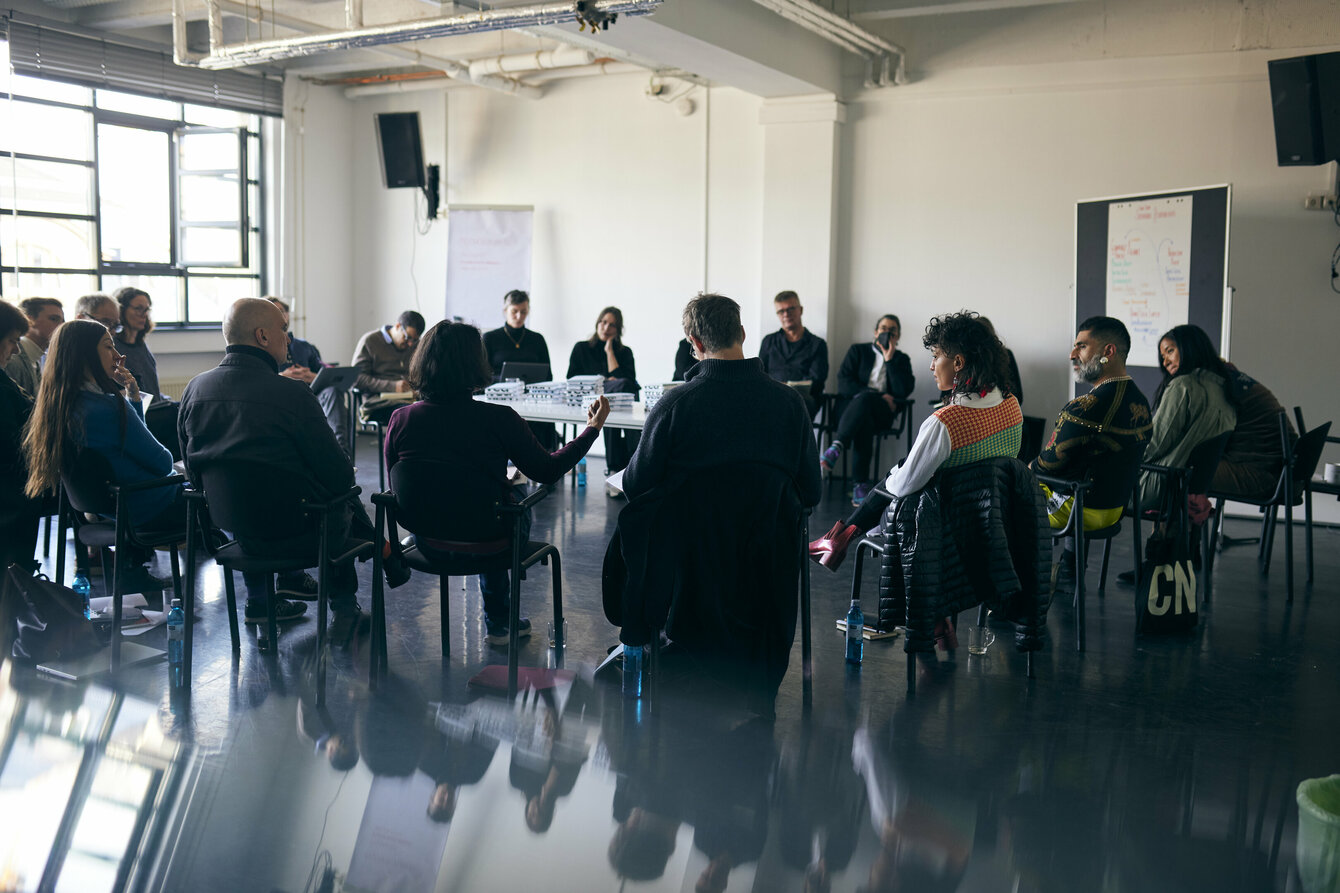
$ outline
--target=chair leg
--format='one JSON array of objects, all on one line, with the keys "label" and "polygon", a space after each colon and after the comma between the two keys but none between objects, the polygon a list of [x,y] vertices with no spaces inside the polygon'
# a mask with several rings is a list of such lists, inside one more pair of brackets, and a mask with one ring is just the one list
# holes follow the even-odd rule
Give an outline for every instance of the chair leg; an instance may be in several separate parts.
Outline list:
[{"label": "chair leg", "polygon": [[230,567],[221,566],[224,581],[231,642],[234,654],[240,653],[240,637],[237,613],[237,603],[233,573]]},{"label": "chair leg", "polygon": [[384,453],[385,445],[385,433],[384,426],[378,423],[375,432],[377,438],[378,448],[378,470],[380,490],[385,492],[386,488],[386,482],[385,478],[386,472],[385,457]]},{"label": "chair leg", "polygon": [[1309,585],[1313,583],[1313,543],[1312,520],[1312,489],[1307,487],[1304,494],[1305,525],[1306,539],[1305,543],[1306,555],[1306,568],[1307,572],[1306,581]]},{"label": "chair leg", "polygon": [[444,659],[450,656],[449,625],[449,576],[439,576],[439,594],[441,621],[440,637],[441,641],[441,653]]},{"label": "chair leg", "polygon": [[552,561],[551,575],[552,581],[554,616],[554,647],[560,651],[565,647],[564,620],[562,601],[562,583],[561,560],[556,550],[550,557]]},{"label": "chair leg", "polygon": [[1086,623],[1085,618],[1085,570],[1087,555],[1087,542],[1081,530],[1077,530],[1075,538],[1075,596],[1077,635],[1077,651],[1083,652],[1085,648]]},{"label": "chair leg", "polygon": [[183,595],[182,575],[177,548],[175,544],[170,548],[170,565],[172,574],[175,598],[182,599]]},{"label": "chair leg", "polygon": [[1284,510],[1285,514],[1284,522],[1287,602],[1292,603],[1294,592],[1293,534],[1292,521],[1292,493],[1286,494]]},{"label": "chair leg", "polygon": [[1105,540],[1100,575],[1100,585],[1097,591],[1097,596],[1102,599],[1105,595],[1105,588],[1108,570],[1112,539],[1109,538]]},{"label": "chair leg", "polygon": [[275,579],[273,574],[266,574],[266,588],[267,628],[269,647],[272,653],[278,653],[277,628],[277,621]]},{"label": "chair leg", "polygon": [[811,592],[810,562],[808,558],[808,515],[801,518],[799,549],[800,577],[800,611],[802,627],[802,675],[803,685],[809,685],[812,679],[813,668],[812,661]]},{"label": "chair leg", "polygon": [[1214,522],[1213,516],[1201,527],[1201,542],[1202,564],[1201,574],[1205,582],[1204,589],[1205,595],[1203,601],[1207,606],[1211,601],[1213,580],[1212,571],[1213,566],[1212,537],[1211,529]]},{"label": "chair leg", "polygon": [[44,522],[43,557],[50,558],[51,538],[51,514],[46,514]]}]

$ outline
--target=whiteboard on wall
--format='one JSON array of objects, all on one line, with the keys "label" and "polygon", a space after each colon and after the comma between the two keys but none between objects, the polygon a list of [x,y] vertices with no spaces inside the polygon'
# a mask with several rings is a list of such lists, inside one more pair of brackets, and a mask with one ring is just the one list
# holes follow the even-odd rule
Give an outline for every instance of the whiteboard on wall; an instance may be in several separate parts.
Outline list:
[{"label": "whiteboard on wall", "polygon": [[1228,258],[1231,187],[1226,184],[1139,195],[1119,196],[1081,201],[1076,205],[1075,294],[1075,325],[1087,317],[1098,315],[1120,318],[1131,334],[1132,347],[1127,366],[1140,389],[1151,397],[1162,376],[1157,345],[1162,334],[1177,325],[1192,323],[1202,328],[1225,357],[1228,353],[1231,312],[1227,262]]},{"label": "whiteboard on wall", "polygon": [[448,210],[448,239],[445,318],[456,318],[488,330],[501,325],[503,296],[513,289],[530,290],[533,207],[513,206],[450,206]]}]

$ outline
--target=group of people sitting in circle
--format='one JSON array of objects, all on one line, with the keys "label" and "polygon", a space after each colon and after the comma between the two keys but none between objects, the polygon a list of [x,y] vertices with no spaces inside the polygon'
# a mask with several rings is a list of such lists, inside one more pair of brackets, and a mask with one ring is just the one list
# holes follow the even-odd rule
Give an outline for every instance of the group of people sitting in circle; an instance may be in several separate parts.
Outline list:
[{"label": "group of people sitting in circle", "polygon": [[[347,404],[309,387],[323,363],[318,349],[289,333],[289,306],[278,298],[237,300],[222,325],[227,352],[219,367],[195,376],[177,403],[160,394],[154,357],[147,345],[152,301],[142,289],[79,298],[75,318],[65,323],[61,302],[43,297],[0,306],[0,549],[4,562],[35,569],[36,524],[44,503],[80,452],[91,449],[106,459],[118,484],[169,476],[178,458],[194,485],[213,462],[246,458],[283,470],[308,498],[320,501],[351,489],[355,480],[347,443]],[[921,337],[943,404],[921,424],[907,456],[875,486],[869,441],[903,411],[916,381],[897,315],[879,317],[872,340],[851,346],[840,367],[835,436],[820,453],[813,430],[828,373],[827,345],[802,324],[803,308],[795,292],[781,292],[774,301],[781,328],[763,338],[758,358],[745,358],[739,305],[722,295],[700,295],[687,305],[676,377],[685,379],[648,413],[643,433],[605,431],[608,470],[626,469],[624,492],[632,501],[668,482],[730,460],[763,464],[788,474],[802,505],[818,504],[822,478],[849,448],[855,460],[855,510],[810,546],[811,559],[835,571],[855,536],[878,526],[890,503],[927,487],[938,470],[1019,453],[1023,420],[1018,366],[987,320],[970,311],[934,317]],[[1212,489],[1255,497],[1273,490],[1284,459],[1279,437],[1279,403],[1265,387],[1220,358],[1207,335],[1193,324],[1174,327],[1159,342],[1164,375],[1151,407],[1125,369],[1131,338],[1120,320],[1099,316],[1081,322],[1069,356],[1075,379],[1089,389],[1064,405],[1032,469],[1055,477],[1092,480],[1082,524],[1089,531],[1115,523],[1128,506],[1141,461],[1178,465],[1204,440],[1232,432]],[[552,426],[528,425],[512,407],[473,399],[508,361],[550,363],[546,339],[526,326],[530,297],[514,290],[503,298],[504,325],[487,333],[453,320],[429,326],[415,310],[360,338],[354,357],[359,389],[369,393],[412,392],[418,401],[394,409],[385,420],[386,470],[410,458],[479,473],[510,499],[509,462],[538,484],[555,483],[587,454],[610,411],[604,396],[587,406],[587,426],[572,442],[558,444]],[[606,307],[598,315],[593,334],[572,347],[567,375],[604,375],[606,390],[638,390],[633,351],[623,342],[624,320],[618,307]],[[181,486],[135,492],[128,501],[129,524],[142,531],[184,528],[186,509]],[[332,638],[345,642],[368,623],[356,600],[357,577],[352,558],[331,567]],[[496,644],[508,641],[508,572],[481,574],[487,640]],[[310,574],[279,579],[275,608],[280,620],[300,618],[317,593]],[[372,540],[376,534],[361,503],[351,499],[332,536]],[[307,528],[282,541],[241,545],[271,557],[312,550],[317,531]],[[246,622],[265,619],[269,584],[264,575],[246,574]],[[150,555],[135,555],[122,585],[126,592],[168,588],[143,567]],[[428,555],[475,554],[501,545],[420,539],[415,545]],[[398,542],[381,542],[388,580],[394,587],[408,578]],[[1060,529],[1069,520],[1070,498],[1046,491],[1050,523]],[[1160,500],[1159,480],[1151,475],[1141,484],[1139,502],[1145,508]],[[1193,520],[1205,520],[1205,505],[1192,506]]]}]

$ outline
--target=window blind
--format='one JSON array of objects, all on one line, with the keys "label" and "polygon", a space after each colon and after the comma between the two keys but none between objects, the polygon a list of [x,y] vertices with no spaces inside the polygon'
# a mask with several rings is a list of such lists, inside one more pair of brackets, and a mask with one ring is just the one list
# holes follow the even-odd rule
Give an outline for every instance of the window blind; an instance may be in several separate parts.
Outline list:
[{"label": "window blind", "polygon": [[111,35],[102,38],[73,33],[52,24],[37,24],[11,19],[0,19],[0,28],[7,30],[12,68],[17,74],[59,80],[159,98],[250,113],[282,117],[282,78],[271,75],[257,75],[234,70],[209,70],[175,65],[171,48],[156,49],[119,42]]}]

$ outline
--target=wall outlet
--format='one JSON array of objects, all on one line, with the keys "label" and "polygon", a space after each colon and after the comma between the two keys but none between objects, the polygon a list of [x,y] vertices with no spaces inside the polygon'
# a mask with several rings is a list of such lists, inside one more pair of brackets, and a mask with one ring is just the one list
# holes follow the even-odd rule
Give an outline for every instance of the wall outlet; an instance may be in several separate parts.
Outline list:
[{"label": "wall outlet", "polygon": [[1324,210],[1331,211],[1335,209],[1336,205],[1336,196],[1325,194],[1309,194],[1305,199],[1304,204],[1304,208],[1308,210]]}]

